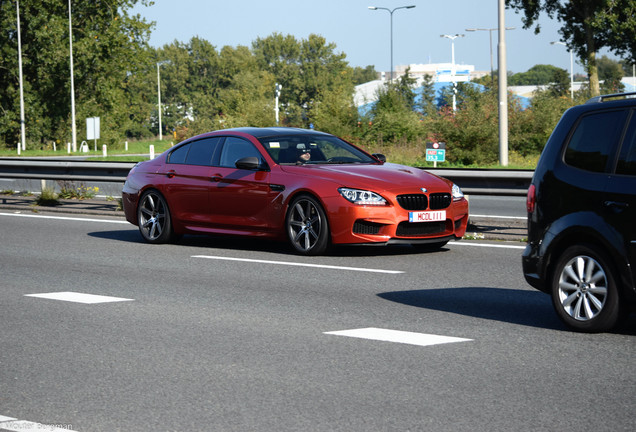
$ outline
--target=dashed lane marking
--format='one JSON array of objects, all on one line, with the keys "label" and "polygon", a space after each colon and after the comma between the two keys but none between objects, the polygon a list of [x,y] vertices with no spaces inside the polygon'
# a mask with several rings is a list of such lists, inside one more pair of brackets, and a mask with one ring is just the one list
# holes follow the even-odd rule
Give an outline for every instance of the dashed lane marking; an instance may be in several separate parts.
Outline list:
[{"label": "dashed lane marking", "polygon": [[470,339],[461,338],[420,333],[394,330],[377,328],[363,328],[357,329],[339,331],[325,332],[323,334],[332,335],[343,336],[373,340],[390,342],[423,346],[428,346],[440,344],[463,342],[473,341]]},{"label": "dashed lane marking", "polygon": [[392,274],[400,274],[404,273],[403,271],[366,268],[350,267],[326,265],[302,263],[294,262],[276,261],[252,259],[215,256],[199,255],[195,255],[191,258],[233,261],[279,265],[294,266],[305,267],[340,270],[364,272],[368,272]]},{"label": "dashed lane marking", "polygon": [[121,298],[117,297],[97,295],[74,292],[55,292],[52,293],[27,294],[24,296],[72,302],[87,304],[92,304],[127,301],[134,301],[134,299]]},{"label": "dashed lane marking", "polygon": [[0,213],[0,216],[11,216],[15,217],[36,218],[45,219],[64,220],[71,221],[94,222],[108,223],[127,224],[131,225],[128,221],[109,219],[81,218],[79,217],[50,216],[48,215],[40,215],[17,213]]},{"label": "dashed lane marking", "polygon": [[449,242],[446,246],[465,246],[482,247],[493,248],[514,249],[518,249],[520,250],[525,249],[525,246],[518,245],[500,244],[473,243],[472,241],[461,241],[459,242]]}]

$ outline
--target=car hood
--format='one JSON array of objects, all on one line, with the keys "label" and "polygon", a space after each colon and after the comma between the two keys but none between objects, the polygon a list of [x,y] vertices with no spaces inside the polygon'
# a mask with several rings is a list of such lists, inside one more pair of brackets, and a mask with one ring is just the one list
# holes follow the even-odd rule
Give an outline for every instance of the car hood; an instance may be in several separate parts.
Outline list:
[{"label": "car hood", "polygon": [[367,189],[373,189],[374,191],[391,190],[395,191],[415,188],[419,189],[425,188],[430,192],[450,192],[451,182],[421,169],[390,163],[381,164],[323,164],[289,165],[281,166],[281,170],[287,173],[320,178],[338,183],[340,186]]}]

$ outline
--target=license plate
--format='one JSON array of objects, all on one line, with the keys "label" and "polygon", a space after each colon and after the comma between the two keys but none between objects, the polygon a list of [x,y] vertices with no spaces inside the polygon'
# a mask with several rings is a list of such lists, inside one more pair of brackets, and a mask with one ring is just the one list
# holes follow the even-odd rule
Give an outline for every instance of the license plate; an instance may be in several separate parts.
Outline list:
[{"label": "license plate", "polygon": [[425,222],[442,221],[446,221],[446,210],[440,211],[434,211],[412,212],[409,213],[409,222]]}]

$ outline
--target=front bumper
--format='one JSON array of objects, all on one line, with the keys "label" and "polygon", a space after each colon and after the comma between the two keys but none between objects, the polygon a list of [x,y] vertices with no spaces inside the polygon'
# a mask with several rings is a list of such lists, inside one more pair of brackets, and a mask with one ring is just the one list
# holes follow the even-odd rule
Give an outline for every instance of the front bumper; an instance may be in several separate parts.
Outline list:
[{"label": "front bumper", "polygon": [[453,202],[446,210],[446,217],[445,221],[427,222],[409,222],[409,211],[405,210],[398,206],[380,206],[382,207],[349,205],[343,206],[331,205],[327,202],[325,208],[330,209],[336,208],[338,210],[327,212],[332,236],[332,243],[337,244],[400,244],[433,243],[447,241],[453,239],[460,239],[464,236],[468,221],[468,202],[463,199]]}]

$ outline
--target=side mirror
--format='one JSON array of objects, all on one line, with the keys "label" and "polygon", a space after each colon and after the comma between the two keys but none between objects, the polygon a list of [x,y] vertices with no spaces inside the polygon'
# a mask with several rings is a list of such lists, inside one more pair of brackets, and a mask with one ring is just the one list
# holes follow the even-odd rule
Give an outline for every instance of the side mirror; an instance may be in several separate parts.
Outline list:
[{"label": "side mirror", "polygon": [[372,156],[381,162],[385,163],[386,161],[386,156],[383,154],[377,153],[373,153]]},{"label": "side mirror", "polygon": [[238,160],[235,163],[236,168],[240,169],[251,170],[266,170],[266,167],[261,166],[259,158],[253,156],[251,157],[245,157]]}]

